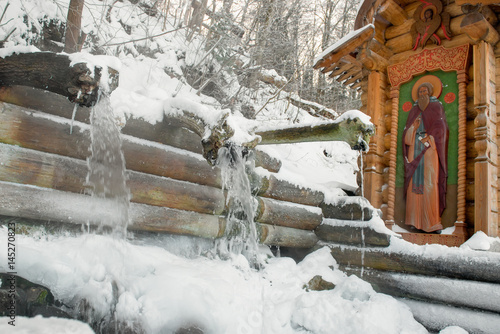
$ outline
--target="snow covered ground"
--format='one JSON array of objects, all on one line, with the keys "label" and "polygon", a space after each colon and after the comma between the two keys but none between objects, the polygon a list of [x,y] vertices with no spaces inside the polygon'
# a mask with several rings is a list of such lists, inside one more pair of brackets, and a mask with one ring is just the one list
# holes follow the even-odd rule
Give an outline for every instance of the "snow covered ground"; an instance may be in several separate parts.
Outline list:
[{"label": "snow covered ground", "polygon": [[[105,235],[87,234],[73,235],[65,232],[49,235],[39,230],[31,235],[18,235],[16,239],[16,271],[20,276],[48,287],[59,300],[69,307],[76,307],[84,299],[92,308],[92,319],[101,319],[112,316],[133,328],[142,328],[148,333],[171,333],[181,327],[197,326],[206,333],[222,334],[351,333],[409,333],[427,333],[424,327],[415,321],[409,308],[392,297],[375,292],[371,286],[356,276],[348,276],[339,269],[326,247],[309,255],[298,264],[289,258],[274,257],[265,246],[261,248],[261,270],[254,269],[241,254],[225,259],[217,257],[209,241],[183,237],[130,235],[126,241]],[[103,62],[120,69],[120,86],[110,97],[116,119],[123,123],[129,115],[154,123],[162,120],[165,113],[172,112],[172,106],[181,104],[196,110],[207,119],[216,119],[224,110],[215,99],[199,94],[182,80],[165,72],[182,75],[181,65],[197,63],[203,57],[196,39],[187,45],[180,34],[167,34],[164,38],[141,42],[150,49],[160,50],[152,57],[143,56],[137,50],[138,42],[107,48],[111,57],[87,58],[87,61]],[[358,154],[343,143],[309,143],[261,147],[268,153],[281,159],[284,165],[277,176],[290,182],[324,192],[329,202],[344,194],[343,189],[355,191]],[[3,56],[15,51],[32,52],[33,48],[25,49],[26,39],[21,36],[30,33],[23,21],[26,12],[31,23],[45,16],[64,20],[69,0],[24,0],[11,2],[0,30],[5,35],[17,27],[2,51]],[[84,31],[98,33],[102,42],[115,43],[143,37],[144,31],[133,29],[131,35],[125,34],[117,19],[132,25],[146,24],[137,13],[126,12],[126,1],[116,3],[108,26],[103,19],[96,24],[99,12],[88,14],[100,8],[102,1],[87,0],[83,20]],[[246,120],[237,110],[233,111],[231,124],[237,125],[236,141],[246,141],[256,127],[282,126],[289,123],[285,101],[267,102],[271,95],[259,92],[246,97],[258,109],[266,105],[255,121]],[[7,323],[9,318],[0,318],[0,333],[92,333],[88,325],[69,320],[17,317],[15,330]],[[330,291],[309,291],[303,287],[317,274],[336,286]],[[497,244],[498,240],[479,235],[462,247],[485,250]],[[303,125],[325,122],[297,109],[294,118]],[[7,272],[7,247],[0,247],[0,271]],[[462,334],[465,330],[455,327],[444,329],[441,334]],[[150,34],[162,33],[161,26],[151,21]],[[0,228],[0,245],[8,238],[7,228]],[[408,245],[408,252],[419,252],[423,249]],[[407,247],[403,241],[394,247]],[[228,90],[238,91],[235,83]]]}]

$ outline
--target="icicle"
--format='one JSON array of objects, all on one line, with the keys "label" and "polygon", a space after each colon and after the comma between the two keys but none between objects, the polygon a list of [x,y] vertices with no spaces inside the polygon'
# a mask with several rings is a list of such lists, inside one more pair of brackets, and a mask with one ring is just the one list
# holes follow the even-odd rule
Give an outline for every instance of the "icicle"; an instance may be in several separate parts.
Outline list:
[{"label": "icicle", "polygon": [[[71,121],[70,130],[70,134],[72,134],[73,123],[75,118],[76,112],[79,104],[75,103],[73,110]],[[78,100],[80,98],[82,93],[81,90],[79,90],[77,95],[76,100]]]},{"label": "icicle", "polygon": [[365,243],[364,228],[361,228],[361,239],[362,243],[361,252],[361,269],[360,278],[363,278],[364,272],[364,267],[365,249]]}]

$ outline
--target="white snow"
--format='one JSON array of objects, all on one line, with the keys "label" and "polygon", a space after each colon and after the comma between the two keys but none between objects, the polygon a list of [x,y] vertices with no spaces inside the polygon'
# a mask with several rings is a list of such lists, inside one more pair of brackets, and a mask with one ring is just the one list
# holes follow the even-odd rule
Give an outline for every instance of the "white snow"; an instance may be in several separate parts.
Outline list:
[{"label": "white snow", "polygon": [[41,316],[37,316],[32,318],[22,317],[16,317],[15,322],[15,326],[9,325],[10,318],[4,317],[0,317],[0,332],[3,333],[28,334],[55,334],[53,333],[62,334],[93,334],[94,332],[88,324],[76,320],[50,317],[52,318],[44,318]]},{"label": "white snow", "polygon": [[[332,333],[342,328],[351,333],[426,333],[425,329],[413,319],[411,312],[403,305],[391,297],[375,292],[369,284],[354,276],[348,277],[339,270],[327,247],[323,248],[309,255],[298,264],[289,258],[266,258],[260,271],[251,268],[242,254],[226,260],[195,255],[188,257],[177,256],[163,248],[116,239],[106,236],[91,234],[71,237],[66,235],[54,236],[40,234],[36,237],[19,235],[16,241],[19,251],[16,265],[18,274],[37,283],[51,287],[54,296],[72,307],[84,298],[94,307],[94,317],[101,317],[108,313],[112,307],[116,307],[116,318],[131,324],[138,324],[150,333],[168,333],[182,326],[197,325],[207,333],[282,333],[303,333],[308,330],[314,333]],[[303,287],[315,274],[336,285],[335,290],[318,292],[312,291],[307,292]],[[1,248],[0,253],[1,262],[0,270],[5,270],[6,248]],[[190,248],[192,253],[196,253],[196,240],[181,248]],[[3,227],[0,231],[0,240],[7,240],[7,230]],[[25,318],[18,318],[18,323],[24,322]]]},{"label": "white snow", "polygon": [[313,64],[316,64],[321,60],[331,53],[335,52],[347,42],[353,39],[358,36],[363,32],[368,29],[374,29],[374,28],[373,24],[369,24],[365,26],[356,30],[352,31],[347,34],[341,39],[336,42],[327,48],[318,56],[316,58],[313,62]]},{"label": "white snow", "polygon": [[[16,271],[20,276],[49,287],[57,299],[69,306],[75,306],[84,299],[91,305],[97,318],[107,315],[114,309],[116,318],[132,326],[139,325],[148,333],[169,333],[182,326],[198,325],[206,333],[222,334],[247,333],[263,334],[310,333],[428,333],[415,319],[409,307],[392,297],[375,292],[369,284],[355,276],[348,276],[340,270],[327,248],[321,248],[298,263],[289,258],[273,257],[267,248],[262,248],[262,269],[255,270],[241,254],[227,259],[218,258],[214,253],[213,241],[169,236],[132,236],[127,240],[118,240],[106,235],[61,233],[48,235],[41,229],[29,235],[16,235]],[[117,123],[125,123],[131,116],[154,124],[162,121],[165,115],[185,108],[212,125],[230,111],[213,98],[200,94],[182,79],[184,65],[198,65],[204,56],[204,46],[195,38],[189,43],[185,42],[182,29],[158,38],[144,38],[145,26],[150,36],[164,33],[159,23],[136,10],[126,1],[113,3],[109,23],[105,17],[109,2],[98,0],[86,0],[82,22],[83,32],[96,35],[108,56],[90,56],[87,49],[71,57],[74,63],[84,61],[92,68],[97,64],[121,70],[119,87],[111,95],[111,104]],[[261,146],[261,150],[282,161],[282,168],[275,176],[298,186],[324,192],[326,203],[334,203],[347,191],[355,191],[358,187],[356,180],[358,153],[352,151],[346,143],[335,142]],[[250,121],[243,118],[238,109],[232,110],[227,122],[237,131],[233,139],[236,143],[244,143],[254,138],[250,132],[256,128],[273,128],[295,126],[309,126],[326,123],[324,119],[316,118],[297,108],[289,108],[289,102],[263,83],[261,90],[249,93],[234,82],[226,88],[233,93],[241,89],[244,101],[256,108],[256,120]],[[29,44],[32,29],[40,30],[40,20],[51,18],[64,21],[70,0],[11,0],[0,29],[0,37],[13,32],[0,51],[0,58],[14,53],[39,51]],[[487,250],[498,241],[478,234],[460,249],[436,245],[416,246],[393,237],[389,250],[437,258],[445,254],[464,258],[475,257],[477,261],[496,261],[500,258],[473,249]],[[16,333],[91,333],[87,325],[71,320],[17,317]],[[303,286],[317,274],[337,286],[331,291],[307,291]],[[348,35],[325,51],[318,60],[372,25],[368,25]],[[381,219],[376,215],[371,221],[363,223],[385,233],[394,233],[386,229]],[[339,120],[356,117],[368,124],[369,117],[358,111],[348,111]],[[0,247],[0,271],[7,271],[7,247]],[[152,57],[141,55],[137,48],[146,47],[156,51]],[[440,332],[444,334],[463,334],[463,329],[450,327]],[[0,332],[10,333],[6,318],[0,318]],[[7,228],[0,228],[0,240],[7,240]],[[130,35],[124,32],[122,24],[131,26]],[[325,220],[325,224],[344,224],[338,221]],[[256,168],[257,173],[270,173],[260,168]],[[24,23],[26,12],[29,25]],[[167,30],[176,30],[168,24]]]}]

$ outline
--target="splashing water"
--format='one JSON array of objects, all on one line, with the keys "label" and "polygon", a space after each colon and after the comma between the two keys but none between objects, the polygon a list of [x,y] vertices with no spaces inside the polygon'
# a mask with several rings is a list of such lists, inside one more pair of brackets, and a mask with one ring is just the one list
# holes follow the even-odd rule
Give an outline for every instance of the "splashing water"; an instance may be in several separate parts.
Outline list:
[{"label": "splashing water", "polygon": [[243,254],[249,261],[252,265],[258,265],[257,260],[258,249],[257,232],[254,220],[256,204],[252,195],[250,183],[246,170],[246,150],[241,147],[237,147],[232,145],[220,149],[217,164],[221,169],[222,180],[224,189],[227,190],[226,205],[228,208],[228,213],[224,238],[220,239],[217,246],[218,250],[221,255],[234,254]]},{"label": "splashing water", "polygon": [[110,104],[109,97],[103,95],[99,97],[98,102],[92,109],[91,116],[91,157],[87,158],[88,172],[86,180],[87,191],[92,197],[96,198],[100,201],[107,201],[109,210],[112,214],[111,221],[101,221],[100,227],[107,226],[112,227],[113,232],[116,236],[124,238],[126,236],[129,219],[128,211],[129,207],[130,192],[126,184],[127,179],[126,174],[125,161],[122,150],[122,143],[119,130],[113,118],[113,113]]}]

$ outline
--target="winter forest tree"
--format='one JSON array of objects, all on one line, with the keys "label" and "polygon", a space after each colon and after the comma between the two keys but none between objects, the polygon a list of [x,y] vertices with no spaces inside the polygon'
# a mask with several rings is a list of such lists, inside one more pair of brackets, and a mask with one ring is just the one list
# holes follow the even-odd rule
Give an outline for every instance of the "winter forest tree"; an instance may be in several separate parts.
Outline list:
[{"label": "winter forest tree", "polygon": [[[96,2],[91,4],[81,0],[71,0],[68,13],[61,12],[61,21],[39,19],[33,23],[27,18],[31,31],[24,39],[42,50],[70,53],[86,49],[95,54],[116,55],[122,53],[143,54],[150,56],[160,51],[161,37],[185,30],[188,43],[200,43],[200,60],[185,67],[182,72],[188,84],[207,95],[214,96],[223,106],[239,109],[247,118],[254,118],[259,111],[247,108],[244,101],[239,101],[239,91],[229,93],[223,89],[236,80],[243,86],[249,89],[259,80],[273,83],[276,87],[275,99],[290,99],[289,104],[300,103],[290,97],[290,93],[302,100],[311,101],[340,112],[359,107],[359,96],[355,91],[345,87],[312,68],[315,58],[326,48],[352,30],[359,0],[263,0],[228,0],[220,1],[198,0],[134,0],[98,1],[100,16],[93,17],[94,27],[80,27],[82,11],[85,6],[96,6]],[[99,28],[104,20],[115,28],[115,34],[104,34]],[[132,38],[134,29],[142,29],[147,38],[136,39]],[[276,71],[279,79],[262,77],[263,70]],[[161,27],[155,27],[155,31],[150,31],[148,23],[154,19],[163,23]],[[245,55],[250,61],[242,62],[239,55]],[[167,22],[176,28],[172,30],[167,29]],[[10,6],[8,1],[3,11]],[[3,43],[9,39],[6,35]]]}]

